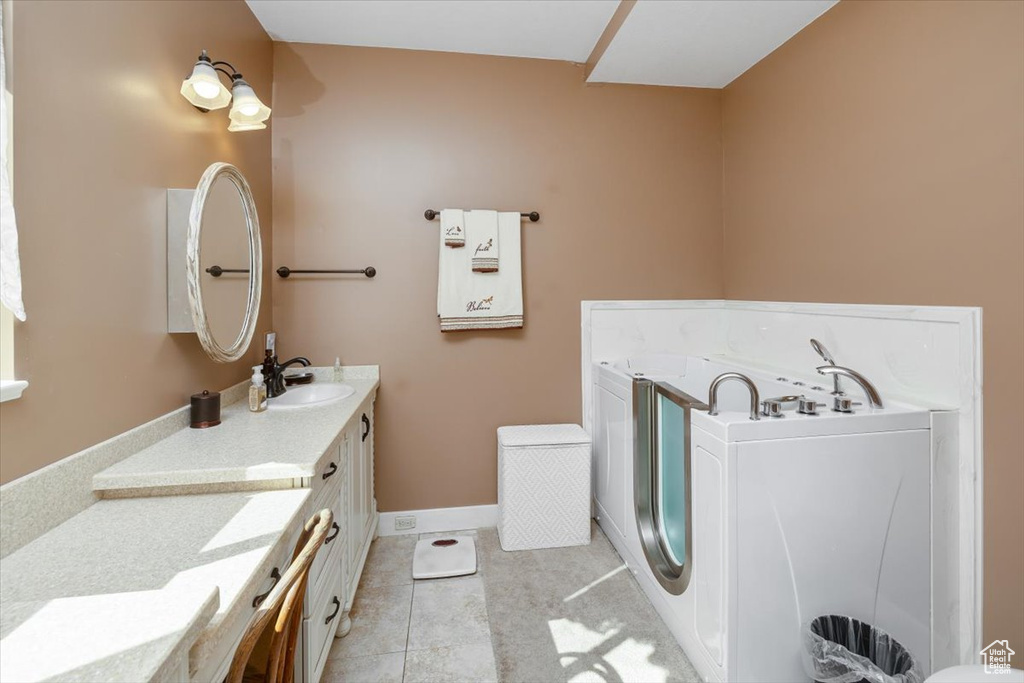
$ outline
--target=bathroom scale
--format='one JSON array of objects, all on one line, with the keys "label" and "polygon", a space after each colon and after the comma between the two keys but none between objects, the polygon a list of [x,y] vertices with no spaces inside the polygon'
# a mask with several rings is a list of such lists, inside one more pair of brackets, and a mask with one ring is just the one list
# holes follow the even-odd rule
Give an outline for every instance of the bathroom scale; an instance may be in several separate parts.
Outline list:
[{"label": "bathroom scale", "polygon": [[474,537],[466,536],[453,536],[422,539],[416,543],[413,560],[413,579],[432,579],[468,575],[476,573],[477,563]]}]

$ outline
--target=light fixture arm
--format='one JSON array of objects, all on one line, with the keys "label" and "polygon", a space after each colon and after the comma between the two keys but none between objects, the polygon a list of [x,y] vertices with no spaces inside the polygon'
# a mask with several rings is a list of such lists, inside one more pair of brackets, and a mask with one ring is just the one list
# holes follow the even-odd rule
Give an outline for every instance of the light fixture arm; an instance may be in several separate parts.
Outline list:
[{"label": "light fixture arm", "polygon": [[[216,67],[222,66],[226,66],[230,68],[233,74],[238,74],[238,71],[233,65],[226,61],[215,61],[211,62],[211,66]],[[228,75],[231,76],[231,74]]]}]

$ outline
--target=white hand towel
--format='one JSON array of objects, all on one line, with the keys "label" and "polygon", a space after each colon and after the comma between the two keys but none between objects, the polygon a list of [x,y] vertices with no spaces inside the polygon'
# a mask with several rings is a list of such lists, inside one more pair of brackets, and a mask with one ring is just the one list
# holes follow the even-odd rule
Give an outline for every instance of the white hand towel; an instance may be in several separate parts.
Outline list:
[{"label": "white hand towel", "polygon": [[498,227],[498,212],[490,210],[474,210],[466,213],[467,235],[470,243],[473,247],[472,266],[473,271],[483,273],[497,272],[499,268],[500,252],[499,254],[500,237]]},{"label": "white hand towel", "polygon": [[476,273],[470,269],[471,256],[468,249],[447,249],[441,230],[438,293],[438,313],[442,332],[461,330],[515,328],[523,327],[520,227],[519,213],[510,212],[498,214],[498,236],[503,246],[500,259],[500,272]]},{"label": "white hand towel", "polygon": [[464,211],[459,209],[442,209],[440,216],[441,228],[444,239],[444,244],[450,247],[457,248],[465,246],[466,234],[464,219]]}]

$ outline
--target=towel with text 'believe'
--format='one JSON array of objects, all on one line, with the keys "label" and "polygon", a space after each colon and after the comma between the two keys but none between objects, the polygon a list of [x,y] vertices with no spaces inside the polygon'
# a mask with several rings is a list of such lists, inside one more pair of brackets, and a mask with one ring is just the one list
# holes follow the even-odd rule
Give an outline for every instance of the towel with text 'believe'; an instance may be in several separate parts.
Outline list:
[{"label": "towel with text 'believe'", "polygon": [[454,249],[446,247],[443,229],[440,237],[438,284],[438,314],[442,332],[462,330],[516,328],[523,327],[523,313],[520,215],[516,212],[503,212],[497,215],[497,236],[501,243],[500,269],[496,272],[474,272],[471,267],[472,256],[469,249]]}]

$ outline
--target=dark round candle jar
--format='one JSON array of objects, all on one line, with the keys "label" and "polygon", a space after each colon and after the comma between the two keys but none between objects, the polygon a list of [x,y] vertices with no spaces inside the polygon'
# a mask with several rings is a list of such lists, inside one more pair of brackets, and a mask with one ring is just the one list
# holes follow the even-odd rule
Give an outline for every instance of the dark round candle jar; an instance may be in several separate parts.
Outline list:
[{"label": "dark round candle jar", "polygon": [[190,427],[199,429],[217,426],[222,422],[220,413],[221,399],[220,393],[205,390],[201,393],[193,394],[191,398]]}]

